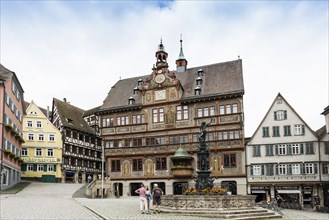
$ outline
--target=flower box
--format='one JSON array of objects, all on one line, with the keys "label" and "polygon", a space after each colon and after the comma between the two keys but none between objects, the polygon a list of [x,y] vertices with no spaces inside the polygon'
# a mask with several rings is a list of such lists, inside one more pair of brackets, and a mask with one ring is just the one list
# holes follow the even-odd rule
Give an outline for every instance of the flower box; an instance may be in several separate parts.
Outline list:
[{"label": "flower box", "polygon": [[10,124],[6,124],[5,127],[5,128],[7,131],[11,131],[13,128],[14,127]]},{"label": "flower box", "polygon": [[7,149],[3,151],[5,152],[3,153],[7,154],[11,154],[12,152],[8,149]]}]

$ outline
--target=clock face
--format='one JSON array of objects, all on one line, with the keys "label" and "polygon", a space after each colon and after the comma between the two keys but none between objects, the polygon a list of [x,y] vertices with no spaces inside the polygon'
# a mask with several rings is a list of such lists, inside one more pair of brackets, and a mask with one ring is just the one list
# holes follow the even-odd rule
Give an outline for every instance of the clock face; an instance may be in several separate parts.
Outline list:
[{"label": "clock face", "polygon": [[163,74],[160,74],[156,75],[154,80],[155,80],[156,83],[160,84],[164,82],[165,80],[165,75]]},{"label": "clock face", "polygon": [[166,98],[166,90],[157,90],[159,91],[155,91],[155,100],[165,100]]}]

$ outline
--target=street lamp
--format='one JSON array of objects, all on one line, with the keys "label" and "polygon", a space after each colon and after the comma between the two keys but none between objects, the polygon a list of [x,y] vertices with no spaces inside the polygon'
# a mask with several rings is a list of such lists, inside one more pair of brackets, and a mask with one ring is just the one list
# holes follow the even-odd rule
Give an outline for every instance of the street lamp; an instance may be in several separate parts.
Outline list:
[{"label": "street lamp", "polygon": [[102,198],[103,200],[104,188],[104,144],[102,144],[102,171],[101,175],[102,183],[102,191],[101,196],[102,194]]}]

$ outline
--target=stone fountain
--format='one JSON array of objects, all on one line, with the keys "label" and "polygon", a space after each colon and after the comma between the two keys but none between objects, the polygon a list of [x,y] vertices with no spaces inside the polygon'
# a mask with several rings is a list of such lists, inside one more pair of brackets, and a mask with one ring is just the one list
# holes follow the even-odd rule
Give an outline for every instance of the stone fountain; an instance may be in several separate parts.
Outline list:
[{"label": "stone fountain", "polygon": [[[180,213],[186,215],[194,215],[217,218],[225,218],[238,219],[242,217],[248,217],[248,219],[257,218],[264,218],[281,217],[271,211],[255,206],[255,195],[229,195],[225,193],[215,194],[209,194],[197,193],[192,195],[168,195],[162,196],[161,203],[161,210],[165,212],[171,212]],[[214,178],[210,176],[211,172],[209,165],[209,155],[210,153],[206,141],[207,127],[211,122],[207,124],[203,121],[200,127],[199,138],[199,148],[197,154],[197,176],[195,180],[195,190],[198,192],[206,192],[214,188]]]}]

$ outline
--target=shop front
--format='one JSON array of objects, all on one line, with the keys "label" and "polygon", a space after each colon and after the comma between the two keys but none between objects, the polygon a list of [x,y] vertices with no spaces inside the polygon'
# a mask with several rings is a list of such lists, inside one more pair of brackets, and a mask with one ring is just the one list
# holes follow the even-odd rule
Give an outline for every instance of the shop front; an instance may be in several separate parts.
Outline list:
[{"label": "shop front", "polygon": [[283,201],[282,202],[281,206],[282,208],[297,209],[302,209],[303,205],[302,201],[302,194],[298,186],[279,186],[275,187],[275,196],[280,195]]},{"label": "shop front", "polygon": [[262,203],[266,202],[266,199],[269,194],[270,196],[270,187],[268,186],[251,186],[251,193],[252,195],[256,195],[256,200],[255,202],[257,203],[262,202]]}]

